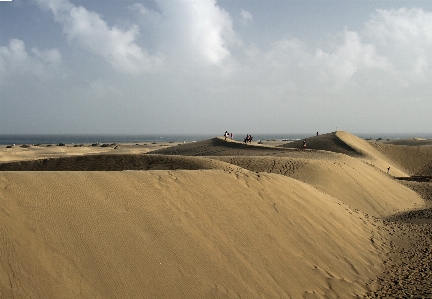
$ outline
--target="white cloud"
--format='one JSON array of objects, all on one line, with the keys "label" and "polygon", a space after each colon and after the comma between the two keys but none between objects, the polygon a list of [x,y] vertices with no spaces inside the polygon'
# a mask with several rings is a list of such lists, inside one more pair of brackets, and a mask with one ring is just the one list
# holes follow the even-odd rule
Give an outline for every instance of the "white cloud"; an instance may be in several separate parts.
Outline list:
[{"label": "white cloud", "polygon": [[[131,11],[140,14],[139,24],[141,28],[136,25],[130,26],[129,30],[122,30],[115,26],[110,27],[100,15],[81,6],[76,6],[67,0],[37,0],[42,7],[52,12],[55,21],[61,24],[69,42],[76,42],[84,49],[103,58],[111,64],[114,69],[127,73],[136,73],[152,69],[160,65],[165,58],[170,59],[170,64],[199,64],[220,65],[232,56],[228,46],[239,41],[232,27],[232,20],[229,14],[218,6],[215,0],[200,0],[178,1],[156,0],[160,13],[147,8],[142,3],[136,3],[128,7]],[[139,46],[138,41],[150,47],[159,54],[152,56],[143,48]],[[140,37],[140,31],[144,31],[146,36]]]},{"label": "white cloud", "polygon": [[249,12],[242,9],[240,13],[241,18],[242,22],[244,25],[248,25],[251,21],[252,23],[253,18],[252,14]]},{"label": "white cloud", "polygon": [[374,45],[362,42],[362,39],[357,32],[345,31],[343,34],[342,44],[335,45],[333,52],[326,52],[321,49],[317,49],[315,56],[315,62],[321,69],[324,78],[331,79],[335,85],[335,83],[341,84],[340,83],[353,77],[357,72],[366,72],[370,71],[383,70],[392,66],[385,57],[378,55]]},{"label": "white cloud", "polygon": [[7,47],[4,46],[0,47],[0,63],[2,74],[6,74],[7,71],[14,71],[18,72],[26,70],[26,64],[29,58],[27,53],[25,49],[25,45],[23,41],[17,39],[13,39],[9,41],[9,46]]},{"label": "white cloud", "polygon": [[420,8],[414,8],[409,10],[405,8],[395,10],[377,10],[370,21],[366,25],[366,34],[388,58],[395,67],[395,73],[392,74],[408,84],[414,84],[423,83],[431,78],[432,50],[432,12],[427,12]]},{"label": "white cloud", "polygon": [[[282,78],[290,78],[290,86],[296,86],[296,90],[308,90],[324,91],[339,92],[348,91],[352,93],[362,91],[381,93],[388,93],[412,86],[422,87],[428,85],[432,77],[432,13],[417,9],[377,10],[366,24],[363,30],[357,32],[345,30],[333,40],[328,39],[326,46],[313,50],[299,40],[293,39],[284,39],[274,44],[272,48],[265,53],[260,53],[259,49],[255,49],[253,58],[273,65],[273,73]],[[273,77],[269,70],[268,77]],[[279,83],[283,85],[283,79]]]},{"label": "white cloud", "polygon": [[58,73],[62,60],[60,52],[56,49],[46,50],[40,50],[34,47],[32,50],[33,55],[30,55],[26,50],[25,44],[22,40],[16,39],[11,39],[8,46],[0,46],[0,76],[2,83],[7,81],[11,82],[18,76],[28,77],[32,76],[35,78],[41,79],[54,76]]},{"label": "white cloud", "polygon": [[266,52],[253,45],[245,50],[248,66],[243,69],[248,72],[258,74],[261,79],[255,78],[257,85],[272,84],[272,88],[276,90],[275,85],[300,95],[317,93],[317,97],[326,91],[332,94],[346,92],[352,93],[369,92],[384,94],[412,86],[422,87],[428,85],[432,77],[432,13],[417,8],[409,10],[405,9],[393,10],[377,10],[361,31],[350,31],[346,29],[332,38],[327,39],[327,43],[314,50],[300,39],[296,38],[285,38],[275,42]]},{"label": "white cloud", "polygon": [[317,49],[313,50],[299,38],[286,38],[274,43],[268,51],[264,52],[252,46],[245,50],[248,58],[248,68],[244,71],[254,75],[244,75],[249,77],[256,76],[256,78],[250,78],[258,85],[270,87],[273,91],[282,95],[281,91],[292,94],[303,95],[319,94],[323,92],[338,92],[353,85],[363,84],[364,74],[374,75],[378,73],[382,74],[392,67],[386,58],[378,55],[374,44],[364,43],[357,32],[344,31],[337,40],[333,42],[330,50]]},{"label": "white cloud", "polygon": [[81,6],[77,7],[66,0],[59,1],[49,0],[38,0],[39,4],[53,13],[55,21],[61,23],[64,31],[70,42],[76,41],[82,48],[92,53],[100,56],[110,63],[114,69],[127,73],[137,73],[150,70],[161,63],[161,58],[157,56],[151,56],[135,42],[139,34],[139,30],[137,26],[132,26],[128,31],[124,31],[116,27],[109,27],[99,14],[89,11]]},{"label": "white cloud", "polygon": [[218,65],[231,56],[231,54],[228,47],[230,43],[235,42],[236,37],[232,27],[232,19],[228,13],[217,5],[215,0],[166,1],[164,0],[158,0],[157,3],[162,12],[163,20],[161,31],[162,36],[164,36],[163,48],[169,56],[173,56],[177,59],[179,58],[183,61],[188,61],[198,63],[206,63]]},{"label": "white cloud", "polygon": [[389,44],[410,42],[414,40],[423,44],[432,45],[432,12],[427,12],[420,8],[415,8],[408,10],[405,7],[397,10],[384,10],[378,9],[367,24],[369,30],[369,35],[373,36],[383,42]]}]

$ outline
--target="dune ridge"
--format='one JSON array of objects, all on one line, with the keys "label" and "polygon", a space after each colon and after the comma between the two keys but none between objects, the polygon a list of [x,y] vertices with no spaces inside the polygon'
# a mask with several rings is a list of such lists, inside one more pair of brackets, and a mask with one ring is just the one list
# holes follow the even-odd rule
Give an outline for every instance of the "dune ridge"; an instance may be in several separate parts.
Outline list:
[{"label": "dune ridge", "polygon": [[[151,151],[144,147],[126,146],[111,149],[89,155],[62,148],[64,156],[59,157],[56,149],[35,149],[31,160],[33,148],[1,153],[0,174],[0,298],[320,298],[397,297],[401,294],[420,295],[414,289],[396,287],[387,281],[399,281],[399,286],[420,283],[427,265],[416,261],[427,260],[427,242],[418,242],[429,227],[412,227],[416,216],[425,226],[431,214],[424,206],[430,199],[431,182],[399,181],[395,177],[407,178],[414,173],[428,174],[430,162],[427,148],[408,151],[422,153],[411,166],[403,147],[396,147],[368,142],[346,132],[335,132],[309,138],[307,150],[300,150],[294,142],[277,146],[244,143],[219,138],[177,145],[153,145]],[[395,264],[401,256],[408,261],[411,253],[415,255],[415,272],[410,264]],[[410,224],[390,224],[395,221],[410,221]],[[406,243],[416,242],[407,253]],[[406,274],[413,272],[417,278],[407,278]],[[407,232],[417,237],[405,239]],[[394,272],[395,267],[403,269],[400,273]]]},{"label": "dune ridge", "polygon": [[[306,138],[307,149],[322,150],[338,153],[341,153],[346,155],[358,157],[363,155],[363,152],[358,148],[352,146],[340,137],[341,132],[332,132]],[[280,146],[286,148],[294,148],[303,149],[303,140],[297,140],[292,142],[286,143]]]},{"label": "dune ridge", "polygon": [[26,161],[17,161],[0,164],[0,171],[112,171],[135,170],[163,170],[186,169],[192,170],[207,169],[213,169],[234,170],[233,166],[218,160],[210,159],[162,155],[124,154],[92,154],[94,155],[76,156],[51,158]]},{"label": "dune ridge", "polygon": [[391,177],[379,170],[354,158],[347,156],[338,156],[334,159],[291,158],[275,157],[212,157],[256,172],[266,172],[275,173],[291,177],[311,185],[316,188],[340,200],[354,208],[370,214],[377,217],[382,217],[391,215],[403,209],[410,209],[423,206],[423,201],[416,193],[400,184]]}]

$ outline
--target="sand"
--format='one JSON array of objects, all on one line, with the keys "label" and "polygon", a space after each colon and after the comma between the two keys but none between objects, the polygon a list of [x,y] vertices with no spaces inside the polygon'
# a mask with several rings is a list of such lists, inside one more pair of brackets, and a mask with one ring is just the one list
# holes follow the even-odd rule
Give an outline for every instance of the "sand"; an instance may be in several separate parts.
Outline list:
[{"label": "sand", "polygon": [[[309,138],[306,150],[301,150],[298,142],[270,142],[246,144],[220,138],[188,143],[120,144],[104,147],[87,145],[78,147],[72,145],[0,148],[0,298],[336,298],[430,296],[430,218],[431,184],[429,178],[432,150],[423,140],[413,139],[409,146],[364,140],[345,132],[335,132]],[[411,163],[408,157],[413,153],[418,154]]]}]

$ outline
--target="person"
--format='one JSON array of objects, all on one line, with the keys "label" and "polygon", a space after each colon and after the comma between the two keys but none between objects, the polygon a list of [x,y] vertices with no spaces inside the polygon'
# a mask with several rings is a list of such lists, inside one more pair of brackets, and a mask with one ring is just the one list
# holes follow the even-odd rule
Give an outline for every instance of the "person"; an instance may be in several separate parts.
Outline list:
[{"label": "person", "polygon": [[389,166],[387,169],[387,174],[389,174],[390,168]]},{"label": "person", "polygon": [[306,149],[306,139],[304,139],[303,142],[303,149]]},{"label": "person", "polygon": [[229,134],[228,131],[225,131],[224,135],[225,139],[226,140]]},{"label": "person", "polygon": [[233,133],[230,133],[230,137],[232,141],[233,138]]},{"label": "person", "polygon": [[319,134],[318,130],[316,133],[316,136],[320,135]]}]

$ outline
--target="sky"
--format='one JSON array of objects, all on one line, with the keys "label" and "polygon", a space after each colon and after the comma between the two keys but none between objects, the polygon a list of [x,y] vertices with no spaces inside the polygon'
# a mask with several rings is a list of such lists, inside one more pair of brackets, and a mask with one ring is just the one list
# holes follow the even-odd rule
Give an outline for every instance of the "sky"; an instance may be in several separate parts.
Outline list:
[{"label": "sky", "polygon": [[222,134],[226,131],[257,134],[268,133],[294,133],[346,131],[353,133],[431,133],[432,124],[432,1],[347,0],[49,0],[14,0],[0,2],[0,134]]}]

